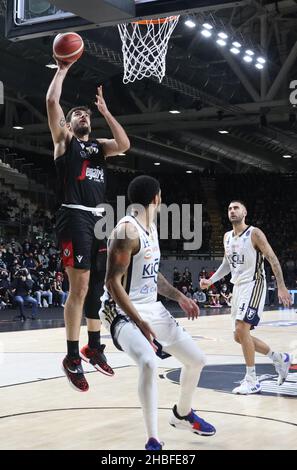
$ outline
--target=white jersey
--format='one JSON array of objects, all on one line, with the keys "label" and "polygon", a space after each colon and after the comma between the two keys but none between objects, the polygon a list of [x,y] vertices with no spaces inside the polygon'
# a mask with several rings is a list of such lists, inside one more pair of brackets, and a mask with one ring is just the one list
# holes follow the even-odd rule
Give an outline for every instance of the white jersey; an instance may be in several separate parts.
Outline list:
[{"label": "white jersey", "polygon": [[[122,283],[133,304],[143,304],[157,302],[157,284],[160,260],[160,253],[158,237],[158,233],[155,224],[152,223],[148,232],[138,221],[134,216],[126,216],[119,221],[117,227],[125,223],[132,223],[137,230],[139,235],[140,247],[139,251],[134,255],[131,258],[130,264],[126,273],[123,278]],[[105,300],[108,295],[106,288],[102,300]]]},{"label": "white jersey", "polygon": [[225,254],[231,269],[231,283],[237,285],[258,280],[265,280],[264,259],[262,253],[254,248],[251,238],[252,232],[255,227],[249,225],[246,230],[236,237],[233,231],[227,231],[224,242]]}]

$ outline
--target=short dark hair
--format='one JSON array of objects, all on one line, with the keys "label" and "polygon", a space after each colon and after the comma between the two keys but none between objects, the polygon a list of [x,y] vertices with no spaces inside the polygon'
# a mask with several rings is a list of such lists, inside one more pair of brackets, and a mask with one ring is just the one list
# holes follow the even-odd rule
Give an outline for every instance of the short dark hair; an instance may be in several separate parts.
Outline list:
[{"label": "short dark hair", "polygon": [[232,199],[229,204],[229,205],[235,202],[239,202],[241,204],[246,208],[244,209],[247,209],[247,205],[243,200],[239,199]]},{"label": "short dark hair", "polygon": [[128,198],[130,202],[136,204],[140,204],[146,207],[150,204],[155,196],[159,193],[160,189],[160,184],[158,180],[149,176],[143,175],[137,177],[131,181],[128,187]]},{"label": "short dark hair", "polygon": [[72,115],[75,111],[80,110],[85,111],[89,114],[90,118],[92,113],[91,110],[86,106],[76,106],[78,107],[71,108],[68,112],[66,116],[66,121],[68,124],[71,120]]}]

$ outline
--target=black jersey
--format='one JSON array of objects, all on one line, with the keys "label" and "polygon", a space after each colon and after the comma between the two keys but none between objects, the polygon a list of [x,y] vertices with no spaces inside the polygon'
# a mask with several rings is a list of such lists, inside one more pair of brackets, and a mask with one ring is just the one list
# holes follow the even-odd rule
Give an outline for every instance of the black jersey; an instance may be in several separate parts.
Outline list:
[{"label": "black jersey", "polygon": [[106,179],[106,165],[102,146],[97,140],[89,140],[85,142],[73,136],[64,155],[58,157],[55,161],[57,173],[57,180],[58,186],[57,190],[58,202],[61,204],[70,204],[83,205],[89,207],[95,207],[104,202]]}]

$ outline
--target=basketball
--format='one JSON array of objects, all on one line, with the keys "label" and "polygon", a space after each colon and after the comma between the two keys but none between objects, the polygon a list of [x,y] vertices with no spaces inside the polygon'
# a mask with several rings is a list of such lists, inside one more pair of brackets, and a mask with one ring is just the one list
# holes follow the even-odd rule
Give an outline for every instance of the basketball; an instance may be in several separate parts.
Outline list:
[{"label": "basketball", "polygon": [[62,33],[57,35],[54,40],[53,45],[53,53],[54,57],[60,61],[71,63],[79,59],[84,51],[84,44],[83,40],[80,35],[74,32],[68,32],[66,33]]}]

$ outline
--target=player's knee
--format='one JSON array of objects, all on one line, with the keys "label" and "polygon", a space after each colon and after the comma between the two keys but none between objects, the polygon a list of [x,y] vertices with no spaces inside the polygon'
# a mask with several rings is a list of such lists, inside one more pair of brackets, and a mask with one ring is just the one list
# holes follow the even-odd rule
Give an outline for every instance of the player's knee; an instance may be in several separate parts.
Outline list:
[{"label": "player's knee", "polygon": [[83,281],[81,285],[77,285],[75,288],[71,289],[70,290],[70,294],[71,296],[76,298],[78,302],[82,302],[85,300],[88,290],[88,284],[84,282]]},{"label": "player's knee", "polygon": [[155,357],[151,356],[151,357],[146,356],[141,359],[141,366],[142,370],[146,373],[152,374],[156,372],[157,366],[156,360]]},{"label": "player's knee", "polygon": [[236,327],[236,329],[234,333],[234,339],[237,343],[241,343],[244,336],[244,332],[240,327]]}]

